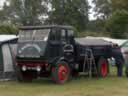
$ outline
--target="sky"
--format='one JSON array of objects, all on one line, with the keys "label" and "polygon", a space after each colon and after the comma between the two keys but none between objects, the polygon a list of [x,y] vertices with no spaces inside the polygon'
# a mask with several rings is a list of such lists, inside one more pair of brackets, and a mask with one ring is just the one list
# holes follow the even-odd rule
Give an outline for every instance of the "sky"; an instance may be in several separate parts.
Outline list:
[{"label": "sky", "polygon": [[0,5],[2,6],[4,1],[6,0],[0,0]]},{"label": "sky", "polygon": [[[94,16],[95,12],[93,11],[94,5],[92,2],[92,0],[88,0],[90,6],[92,7],[89,12],[90,12],[89,17],[90,20],[93,20],[97,18],[95,17]],[[2,6],[5,0],[0,0],[0,6]]]},{"label": "sky", "polygon": [[94,16],[95,13],[94,10],[95,5],[91,2],[94,0],[88,0],[90,6],[93,7],[88,11],[90,12],[89,17],[90,20],[95,20],[97,18],[95,17]]}]

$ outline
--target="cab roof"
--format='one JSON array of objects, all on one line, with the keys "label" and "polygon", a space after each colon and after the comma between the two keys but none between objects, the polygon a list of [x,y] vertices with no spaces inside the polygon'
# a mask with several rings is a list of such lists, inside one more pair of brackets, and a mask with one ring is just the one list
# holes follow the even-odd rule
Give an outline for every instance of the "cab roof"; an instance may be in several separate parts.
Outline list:
[{"label": "cab roof", "polygon": [[55,28],[66,29],[73,30],[73,27],[71,26],[59,25],[45,25],[43,26],[23,26],[18,28],[21,30],[27,30],[40,29],[51,28]]}]

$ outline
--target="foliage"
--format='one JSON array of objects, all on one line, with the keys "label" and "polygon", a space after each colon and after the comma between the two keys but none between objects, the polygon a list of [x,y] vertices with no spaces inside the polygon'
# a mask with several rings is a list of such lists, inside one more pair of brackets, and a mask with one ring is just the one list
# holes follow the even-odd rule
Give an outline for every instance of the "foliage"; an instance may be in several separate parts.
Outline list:
[{"label": "foliage", "polygon": [[91,20],[88,24],[87,29],[93,32],[99,32],[97,31],[101,32],[104,32],[105,30],[104,26],[105,28],[105,20],[98,18],[95,20]]},{"label": "foliage", "polygon": [[88,4],[87,0],[51,0],[52,9],[49,14],[49,20],[48,20],[51,25],[51,23],[54,24],[68,25],[72,25],[80,31],[85,29],[86,27],[86,25],[88,21]]},{"label": "foliage", "polygon": [[112,7],[113,11],[120,10],[127,10],[128,12],[128,0],[111,0],[112,4]]},{"label": "foliage", "polygon": [[1,18],[5,21],[11,21],[12,23],[26,25],[33,25],[40,24],[44,21],[42,21],[42,16],[46,14],[47,9],[46,5],[45,0],[8,0],[9,4],[5,3],[3,9],[4,10],[0,13],[3,14],[4,18]]},{"label": "foliage", "polygon": [[122,10],[121,11],[117,11],[112,14],[108,19],[106,23],[106,29],[110,32],[111,32],[112,37],[119,38],[128,38],[128,32],[127,34],[128,30],[128,11]]},{"label": "foliage", "polygon": [[[4,4],[3,9],[0,10],[0,21],[3,25],[3,22],[11,22],[8,24],[23,25],[32,25],[51,24],[70,25],[74,26],[77,30],[77,31],[80,35],[83,34],[91,34],[99,35],[99,33],[97,34],[94,33],[100,32],[104,32],[101,34],[106,34],[104,29],[107,29],[113,37],[119,38],[123,38],[125,35],[125,38],[127,38],[126,35],[127,35],[126,31],[128,30],[127,27],[127,18],[128,18],[126,14],[128,12],[128,0],[93,0],[93,2],[95,5],[94,11],[96,12],[97,19],[93,21],[89,21],[88,19],[89,9],[88,0],[6,0],[6,2]],[[93,32],[86,32],[88,33],[83,32],[83,30],[88,30]],[[120,35],[120,32],[122,32],[122,35]],[[121,10],[126,10],[124,11]],[[110,26],[115,26],[113,27]],[[95,32],[92,31],[97,31]],[[46,18],[47,16],[47,20]],[[106,21],[106,25],[105,23]]]},{"label": "foliage", "polygon": [[8,24],[4,23],[5,24],[1,24],[0,27],[0,34],[16,34],[18,31],[17,27],[12,24]]},{"label": "foliage", "polygon": [[95,5],[94,11],[96,12],[96,16],[98,16],[103,19],[107,19],[109,15],[110,15],[112,11],[111,4],[111,0],[93,0],[93,2]]},{"label": "foliage", "polygon": [[83,32],[79,32],[77,33],[77,37],[84,37],[88,36],[101,37],[111,37],[107,32],[103,32],[97,31],[98,32],[94,31],[85,31]]},{"label": "foliage", "polygon": [[95,15],[98,15],[106,19],[110,16],[108,15],[111,15],[114,11],[119,10],[127,10],[128,12],[128,0],[93,0],[94,5],[95,3],[95,8],[94,8],[97,14]]},{"label": "foliage", "polygon": [[[96,6],[95,5],[95,9],[96,13],[100,16],[100,19],[103,15],[104,17],[104,19],[101,19],[106,21],[106,23],[105,25],[107,25],[102,27],[105,27],[106,31],[109,31],[112,37],[119,38],[128,38],[127,34],[128,28],[127,29],[128,25],[128,14],[127,16],[128,10],[128,0],[93,0]],[[97,22],[96,27],[98,24]]]}]

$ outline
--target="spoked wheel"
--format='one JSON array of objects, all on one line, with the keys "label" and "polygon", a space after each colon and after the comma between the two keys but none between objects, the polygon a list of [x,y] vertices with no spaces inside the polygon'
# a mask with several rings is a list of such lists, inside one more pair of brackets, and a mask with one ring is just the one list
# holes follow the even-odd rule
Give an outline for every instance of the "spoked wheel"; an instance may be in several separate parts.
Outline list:
[{"label": "spoked wheel", "polygon": [[52,68],[52,78],[55,83],[59,84],[63,84],[69,79],[70,75],[70,69],[67,63],[65,62],[60,62],[57,66]]},{"label": "spoked wheel", "polygon": [[108,74],[108,70],[109,66],[108,68],[108,62],[105,58],[101,57],[99,60],[98,65],[98,75],[101,77],[106,77]]}]

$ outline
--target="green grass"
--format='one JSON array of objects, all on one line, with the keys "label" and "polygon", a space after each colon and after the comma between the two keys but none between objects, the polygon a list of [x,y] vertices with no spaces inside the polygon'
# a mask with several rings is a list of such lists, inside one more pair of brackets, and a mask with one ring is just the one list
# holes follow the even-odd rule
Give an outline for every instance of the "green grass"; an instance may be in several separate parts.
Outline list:
[{"label": "green grass", "polygon": [[104,78],[93,78],[83,77],[85,76],[75,79],[74,79],[67,83],[63,85],[58,85],[54,84],[51,80],[38,80],[31,83],[21,83],[14,81],[4,82],[0,82],[0,96],[127,96],[128,94],[128,78],[127,78],[124,76],[120,78],[118,77],[116,77],[115,68],[111,68],[115,70],[114,71],[112,70],[110,75],[108,77]]}]

